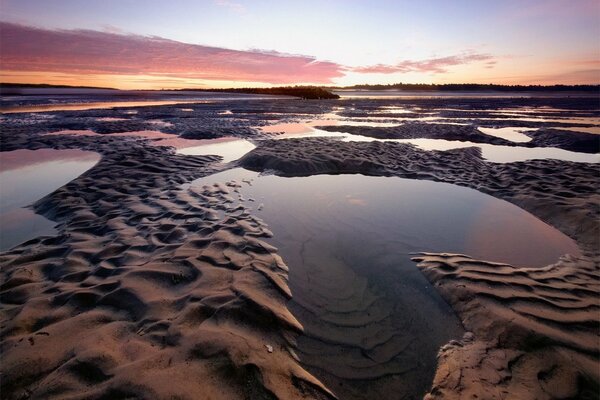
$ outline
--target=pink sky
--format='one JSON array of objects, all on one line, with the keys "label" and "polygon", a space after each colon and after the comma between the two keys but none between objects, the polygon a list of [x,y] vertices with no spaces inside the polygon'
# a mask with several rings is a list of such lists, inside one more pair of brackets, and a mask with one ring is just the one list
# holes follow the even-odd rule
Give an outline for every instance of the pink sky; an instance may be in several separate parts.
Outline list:
[{"label": "pink sky", "polygon": [[490,2],[426,0],[415,2],[404,0],[373,0],[369,2],[350,0],[275,2],[263,0],[171,0],[167,8],[163,0],[144,0],[144,5],[116,0],[58,0],[49,2],[37,0],[0,0],[1,11],[0,34],[0,80],[6,82],[44,83],[116,87],[127,89],[201,87],[264,86],[297,84],[348,85],[363,83],[488,83],[513,84],[600,84],[600,3],[596,0],[509,0]]}]

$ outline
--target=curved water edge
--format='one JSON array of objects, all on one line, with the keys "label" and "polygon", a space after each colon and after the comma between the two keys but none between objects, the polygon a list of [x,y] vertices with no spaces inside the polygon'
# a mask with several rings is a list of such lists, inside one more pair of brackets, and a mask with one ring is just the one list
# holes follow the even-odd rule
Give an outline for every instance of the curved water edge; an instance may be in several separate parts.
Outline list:
[{"label": "curved water edge", "polygon": [[303,365],[342,398],[362,398],[364,391],[384,396],[392,391],[410,396],[421,396],[429,388],[436,366],[437,351],[441,346],[463,335],[461,323],[411,260],[411,253],[423,251],[463,253],[484,259],[526,266],[540,266],[555,262],[563,253],[580,254],[573,240],[514,205],[474,190],[438,182],[357,175],[320,175],[298,178],[288,178],[264,175],[238,168],[195,180],[191,185],[211,185],[221,181],[220,188],[228,188],[251,214],[259,216],[274,234],[268,241],[276,247],[289,268],[289,285],[294,298],[287,306],[304,327],[305,333],[298,338],[297,352]]},{"label": "curved water edge", "polygon": [[[540,159],[553,159],[565,161],[592,163],[600,163],[600,154],[581,153],[553,147],[528,147],[496,145],[466,141],[422,138],[410,139],[381,139],[342,132],[325,131],[315,128],[315,126],[330,125],[338,125],[337,121],[327,120],[319,120],[308,123],[287,123],[277,124],[261,128],[266,133],[280,133],[273,138],[282,140],[291,138],[314,137],[328,137],[350,142],[370,142],[374,141],[404,143],[413,144],[424,150],[447,150],[471,147],[479,147],[482,151],[482,157],[489,162],[500,163],[517,162]],[[525,135],[519,133],[529,129],[516,127],[498,129],[486,128],[483,133],[505,138],[512,137],[511,141],[525,142],[530,140],[524,140]],[[377,126],[377,124],[369,123],[357,123],[366,126]],[[346,125],[346,120],[338,123]]]},{"label": "curved water edge", "polygon": [[225,163],[239,159],[256,147],[254,144],[247,140],[233,137],[224,137],[224,138],[201,140],[195,140],[194,146],[178,148],[177,152],[178,154],[191,155],[217,155],[222,157],[222,162]]},{"label": "curved water edge", "polygon": [[91,168],[102,158],[98,153],[79,150],[65,150],[41,149],[39,150],[18,150],[6,152],[0,152],[0,184],[2,188],[0,192],[0,251],[8,250],[18,244],[42,235],[53,235],[56,231],[54,227],[55,223],[34,212],[29,206],[36,201],[74,179]]}]

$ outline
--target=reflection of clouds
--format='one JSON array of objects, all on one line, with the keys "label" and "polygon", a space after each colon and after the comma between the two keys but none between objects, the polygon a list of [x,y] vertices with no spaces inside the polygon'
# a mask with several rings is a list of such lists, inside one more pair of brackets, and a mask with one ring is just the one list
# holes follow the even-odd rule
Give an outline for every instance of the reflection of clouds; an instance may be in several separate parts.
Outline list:
[{"label": "reflection of clouds", "polygon": [[468,255],[492,261],[508,263],[526,267],[537,266],[553,263],[564,253],[580,254],[579,250],[574,241],[530,214],[520,209],[516,206],[500,200],[490,198],[479,204],[479,207],[472,209],[468,223],[465,230],[465,251]]},{"label": "reflection of clouds", "polygon": [[192,155],[218,155],[223,158],[222,162],[228,162],[236,160],[240,158],[250,151],[254,149],[256,146],[247,140],[234,138],[221,138],[219,139],[213,139],[198,141],[203,143],[202,145],[198,145],[191,147],[180,148],[177,154]]},{"label": "reflection of clouds", "polygon": [[91,162],[92,165],[100,159],[100,155],[93,152],[78,150],[59,150],[49,149],[27,150],[23,149],[19,150],[0,153],[0,172],[4,172],[13,171],[21,169],[29,169],[39,164],[47,163],[84,162]]},{"label": "reflection of clouds", "polygon": [[357,198],[349,195],[345,197],[347,202],[348,203],[352,205],[363,206],[367,206],[367,204],[368,204],[366,200],[362,198]]}]

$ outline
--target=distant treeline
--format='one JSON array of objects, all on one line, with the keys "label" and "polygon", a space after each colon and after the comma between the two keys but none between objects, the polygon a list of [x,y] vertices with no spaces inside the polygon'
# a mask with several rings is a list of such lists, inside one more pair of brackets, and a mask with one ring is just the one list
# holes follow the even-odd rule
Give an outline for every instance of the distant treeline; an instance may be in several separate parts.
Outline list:
[{"label": "distant treeline", "polygon": [[89,86],[78,86],[64,85],[42,84],[15,83],[0,83],[0,89],[5,88],[41,88],[48,89],[46,88],[69,89],[92,89],[115,90],[119,90],[114,88],[101,87]]},{"label": "distant treeline", "polygon": [[238,88],[216,89],[180,89],[183,91],[195,91],[216,92],[235,93],[269,95],[282,95],[298,97],[305,99],[339,99],[338,95],[332,93],[324,88],[312,86],[294,86],[292,87],[283,87],[261,88]]},{"label": "distant treeline", "polygon": [[334,90],[371,90],[375,91],[382,90],[426,91],[491,91],[512,92],[523,91],[544,92],[567,91],[600,92],[600,85],[509,85],[487,84],[419,84],[397,83],[396,84],[380,85],[370,85],[366,84],[342,87],[328,87],[325,89]]},{"label": "distant treeline", "polygon": [[[384,85],[378,84],[374,85],[364,84],[340,87],[294,86],[263,88],[237,88],[215,89],[200,89],[196,88],[156,90],[156,92],[167,91],[223,92],[228,93],[256,94],[263,95],[282,95],[298,97],[305,99],[338,99],[339,96],[331,92],[337,90],[365,90],[378,91],[391,90],[414,91],[467,91],[480,92],[487,91],[510,92],[595,92],[600,94],[600,85],[509,85],[487,84],[421,84],[397,83]],[[40,88],[49,89],[53,88],[62,89],[88,89],[119,90],[112,88],[89,86],[78,86],[43,84],[9,83],[0,83],[0,89]]]}]

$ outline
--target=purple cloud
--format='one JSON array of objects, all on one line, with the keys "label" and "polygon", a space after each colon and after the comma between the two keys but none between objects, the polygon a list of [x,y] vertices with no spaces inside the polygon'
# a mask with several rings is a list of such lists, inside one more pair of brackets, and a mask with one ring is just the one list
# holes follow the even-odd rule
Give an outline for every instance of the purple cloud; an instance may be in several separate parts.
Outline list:
[{"label": "purple cloud", "polygon": [[396,73],[419,72],[442,73],[446,72],[448,67],[459,65],[469,64],[475,62],[486,61],[486,64],[491,67],[496,62],[491,54],[471,53],[465,53],[463,54],[449,56],[416,61],[412,60],[406,60],[393,65],[380,64],[369,66],[351,68],[351,71],[359,73],[376,73],[387,74]]},{"label": "purple cloud", "polygon": [[157,37],[152,37],[86,30],[51,30],[9,23],[0,22],[0,41],[2,45],[0,63],[0,71],[33,71],[81,74],[112,74],[129,75],[140,74],[194,79],[261,82],[273,84],[314,83],[331,83],[333,78],[344,76],[343,66],[332,62],[317,61],[314,57],[257,51],[242,51],[184,43]]}]

